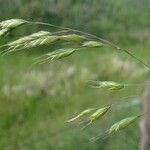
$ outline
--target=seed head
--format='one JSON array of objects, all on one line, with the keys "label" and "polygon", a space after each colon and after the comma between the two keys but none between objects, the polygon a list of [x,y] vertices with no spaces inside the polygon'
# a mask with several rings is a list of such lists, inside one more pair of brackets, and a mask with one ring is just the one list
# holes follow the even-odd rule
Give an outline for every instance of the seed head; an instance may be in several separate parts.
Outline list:
[{"label": "seed head", "polygon": [[117,132],[127,127],[137,119],[137,116],[131,116],[133,117],[129,117],[122,120],[118,122],[111,126],[109,130],[108,129],[108,133],[112,133]]},{"label": "seed head", "polygon": [[67,42],[81,42],[81,41],[85,40],[85,37],[80,35],[75,34],[71,34],[69,35],[64,35],[60,37],[61,39]]},{"label": "seed head", "polygon": [[92,122],[93,122],[97,120],[106,114],[107,112],[111,107],[112,106],[108,106],[108,107],[101,108],[99,109],[95,112],[89,117],[91,123]]},{"label": "seed head", "polygon": [[87,41],[83,43],[84,48],[85,47],[92,48],[98,48],[103,47],[103,44],[101,42],[93,41]]},{"label": "seed head", "polygon": [[88,81],[89,86],[90,86],[94,88],[105,88],[111,90],[119,90],[123,88],[124,88],[124,84],[116,83],[118,82],[108,81]]},{"label": "seed head", "polygon": [[5,29],[6,28],[11,30],[24,24],[28,22],[22,19],[9,19],[11,20],[7,20],[0,22],[0,28]]},{"label": "seed head", "polygon": [[83,111],[78,115],[73,118],[68,120],[67,122],[71,122],[76,120],[91,113],[95,108],[90,108],[92,109],[87,109]]},{"label": "seed head", "polygon": [[11,46],[22,45],[23,47],[24,44],[28,44],[28,42],[38,39],[42,37],[50,35],[50,32],[44,31],[39,31],[39,32],[31,34],[32,35],[25,36],[21,38],[19,38],[19,39],[9,43],[8,45]]},{"label": "seed head", "polygon": [[53,52],[51,52],[47,54],[46,54],[50,60],[61,59],[65,57],[69,56],[75,52],[76,50],[77,49],[67,48],[65,49],[60,49]]},{"label": "seed head", "polygon": [[40,31],[40,32],[32,34],[31,35],[20,38],[19,39],[9,43],[7,45],[8,48],[5,50],[3,51],[7,53],[8,53],[23,49],[28,48],[36,47],[38,46],[45,45],[49,45],[54,43],[59,40],[59,37],[57,36],[53,36],[49,35],[50,33],[51,32]]}]

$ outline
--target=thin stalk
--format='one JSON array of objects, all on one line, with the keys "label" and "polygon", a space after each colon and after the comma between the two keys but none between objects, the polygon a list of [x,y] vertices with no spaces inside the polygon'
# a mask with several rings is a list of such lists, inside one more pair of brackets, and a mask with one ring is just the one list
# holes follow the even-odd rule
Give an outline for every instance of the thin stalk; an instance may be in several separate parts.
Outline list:
[{"label": "thin stalk", "polygon": [[87,36],[94,38],[102,42],[108,46],[115,49],[123,51],[138,61],[145,66],[150,69],[150,66],[143,61],[139,58],[138,58],[131,53],[130,54],[129,50],[123,49],[111,42],[107,40],[101,38],[97,36],[86,32],[80,31],[76,29],[68,28],[70,27],[58,26],[53,24],[41,22],[36,22],[28,21],[28,23],[32,24],[41,25],[48,26],[61,29],[63,30],[67,30],[75,32],[86,35]]}]

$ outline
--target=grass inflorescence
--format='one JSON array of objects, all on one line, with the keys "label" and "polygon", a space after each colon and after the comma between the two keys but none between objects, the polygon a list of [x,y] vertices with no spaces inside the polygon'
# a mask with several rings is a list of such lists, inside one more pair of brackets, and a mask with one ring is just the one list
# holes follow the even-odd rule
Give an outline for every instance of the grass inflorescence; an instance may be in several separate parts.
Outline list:
[{"label": "grass inflorescence", "polygon": [[[16,39],[18,40],[11,41],[1,46],[0,47],[2,50],[0,53],[4,55],[9,53],[14,52],[25,49],[30,49],[34,47],[42,46],[46,46],[49,47],[49,46],[57,43],[57,45],[59,48],[51,52],[49,52],[45,54],[38,58],[38,63],[44,63],[49,62],[67,57],[71,55],[77,51],[80,51],[81,49],[85,49],[101,48],[105,46],[122,51],[126,53],[137,60],[145,66],[150,69],[150,66],[144,62],[140,59],[136,57],[126,49],[123,49],[113,43],[92,34],[87,33],[74,29],[69,28],[67,27],[57,26],[52,24],[39,22],[32,22],[20,19],[11,19],[4,21],[0,22],[0,36],[1,38],[6,35],[10,33],[13,30],[25,24],[37,25],[41,25],[53,27],[60,29],[58,30],[60,31],[56,32],[41,31]],[[84,128],[93,123],[102,117],[110,110],[111,106],[105,106],[107,107],[99,108],[90,108],[83,111],[76,116],[72,118],[67,121],[69,123],[81,118],[84,117],[88,116],[87,120],[89,120],[87,124]],[[92,81],[88,81],[88,85],[94,88],[103,88],[111,90],[120,90],[124,88],[129,85],[116,82],[112,81],[94,81],[90,80]],[[119,131],[127,127],[136,120],[139,116],[132,116],[124,119],[112,125],[106,132],[107,135],[118,132]],[[99,138],[99,136],[95,138],[94,139],[94,140]],[[91,114],[94,110],[96,111],[92,114]]]},{"label": "grass inflorescence", "polygon": [[[115,49],[122,51],[126,53],[137,60],[145,66],[149,68],[150,70],[150,66],[144,62],[140,59],[133,55],[129,50],[123,49],[116,45],[111,42],[108,41],[95,35],[81,31],[67,27],[59,26],[48,23],[38,22],[27,21],[22,19],[11,19],[9,20],[8,20],[0,22],[0,28],[1,28],[0,32],[0,36],[3,36],[10,32],[12,30],[24,24],[39,25],[53,27],[63,31],[62,32],[63,34],[64,33],[70,32],[72,33],[68,35],[66,34],[59,36],[59,39],[63,40],[65,42],[77,42],[77,43],[82,45],[79,45],[83,47],[93,48],[97,47],[98,48],[105,46],[108,46]],[[20,48],[17,44],[9,47],[6,51],[11,52],[17,50],[17,48],[20,49],[26,49],[37,46],[46,44],[50,44],[58,40],[58,39],[57,35],[56,37],[50,36],[52,37],[39,37],[37,40],[29,41],[25,44],[23,44]],[[58,33],[61,33],[61,32],[60,30]],[[9,42],[8,46],[10,44]]]},{"label": "grass inflorescence", "polygon": [[0,37],[3,36],[5,36],[6,35],[14,29],[28,22],[22,19],[9,19],[11,20],[7,20],[0,22]]}]

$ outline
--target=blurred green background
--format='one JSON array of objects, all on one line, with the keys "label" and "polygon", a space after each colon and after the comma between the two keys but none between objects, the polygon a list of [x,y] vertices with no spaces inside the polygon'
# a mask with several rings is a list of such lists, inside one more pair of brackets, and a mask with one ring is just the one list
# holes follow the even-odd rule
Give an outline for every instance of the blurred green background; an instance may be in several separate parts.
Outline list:
[{"label": "blurred green background", "polygon": [[[101,139],[93,143],[89,139],[101,133],[103,134],[113,123],[125,117],[142,113],[142,105],[143,85],[150,75],[149,70],[124,53],[119,52],[108,48],[99,49],[82,51],[65,59],[48,64],[38,65],[40,64],[34,64],[35,58],[39,56],[43,52],[52,50],[52,46],[50,49],[41,48],[24,51],[0,57],[0,149],[5,150],[77,150],[121,150],[137,150],[139,146],[139,141],[140,137],[139,130],[139,123],[138,121],[128,128],[115,135],[110,136],[103,140]],[[20,18],[32,21],[41,21],[66,26],[88,32],[116,43],[122,47],[129,49],[138,57],[149,63],[150,35],[150,21],[149,16],[150,4],[150,0],[57,0],[0,0],[0,21],[13,18]],[[99,121],[82,131],[78,123],[70,124],[64,122],[86,108],[97,107],[102,107],[113,103],[117,103],[112,112]],[[120,91],[108,91],[97,89],[91,89],[86,85],[86,81],[91,79],[96,80],[112,80],[125,83],[140,83],[140,86],[132,86]],[[53,31],[55,29],[39,26],[25,26],[13,31],[7,38],[0,39],[1,44],[5,43],[9,40],[17,39],[19,36],[24,35],[41,30]]]}]

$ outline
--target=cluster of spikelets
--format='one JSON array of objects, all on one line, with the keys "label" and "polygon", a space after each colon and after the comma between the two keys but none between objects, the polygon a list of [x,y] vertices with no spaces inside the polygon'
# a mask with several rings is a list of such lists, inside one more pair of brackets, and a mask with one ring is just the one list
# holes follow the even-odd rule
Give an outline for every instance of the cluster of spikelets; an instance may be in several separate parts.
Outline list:
[{"label": "cluster of spikelets", "polygon": [[[49,46],[55,44],[59,45],[61,47],[58,49],[43,55],[38,58],[41,60],[37,61],[41,63],[49,62],[54,60],[61,59],[67,57],[71,55],[77,51],[88,48],[100,48],[104,46],[108,46],[112,48],[114,48],[118,50],[121,50],[126,53],[133,57],[145,66],[149,68],[150,68],[149,65],[145,64],[143,61],[136,57],[128,51],[124,49],[122,49],[114,44],[108,41],[91,34],[86,33],[81,31],[65,27],[57,26],[56,26],[52,24],[37,22],[30,22],[25,20],[19,19],[12,19],[0,22],[0,39],[7,35],[15,29],[25,24],[36,25],[36,24],[41,25],[59,28],[59,31],[57,32],[40,31],[20,38],[16,40],[7,43],[7,44],[0,46],[1,51],[0,52],[2,54],[8,54],[8,53],[17,51],[25,49],[29,49],[34,47],[45,46]],[[95,108],[87,109],[82,112],[78,115],[71,119],[67,121],[69,123],[76,120],[86,116],[88,116],[88,122],[86,126],[87,126],[93,123],[97,120],[101,118],[110,110],[112,106],[105,106],[107,107],[99,108]],[[96,88],[103,88],[111,90],[120,90],[124,88],[128,84],[123,84],[111,81],[88,81],[88,85],[91,87]],[[139,116],[132,116],[134,117],[129,117],[122,120],[116,123],[109,128],[106,132],[106,134],[109,134],[117,132],[127,127],[136,120]],[[92,139],[93,140],[97,140],[100,136],[99,134],[98,136]]]},{"label": "cluster of spikelets", "polygon": [[[31,49],[29,48],[45,45],[50,45],[55,43],[59,41],[59,43],[57,43],[57,45],[61,43],[70,43],[70,47],[72,47],[72,43],[76,43],[76,50],[78,50],[84,48],[99,48],[104,46],[108,46],[115,49],[120,50],[126,53],[137,60],[142,64],[150,69],[150,66],[144,62],[140,59],[136,57],[127,50],[123,49],[112,43],[106,40],[94,35],[77,30],[66,27],[58,26],[51,24],[39,22],[34,22],[28,21],[21,19],[9,19],[11,20],[7,20],[0,22],[0,38],[7,35],[8,34],[13,30],[25,24],[36,25],[40,25],[54,27],[59,29],[59,32],[57,32],[51,33],[46,31],[42,31],[23,37],[19,38],[19,39],[1,46],[0,48],[3,48],[2,53],[6,54],[12,52],[23,49]],[[62,47],[61,46],[60,50],[57,50],[55,55],[59,55],[59,51],[60,52],[60,57],[53,57],[52,61],[53,60],[55,59],[59,59],[63,58],[63,54],[62,56],[61,53],[63,53],[65,58],[66,57],[69,50],[67,48],[66,53],[65,55],[63,50],[62,52]],[[68,32],[72,32],[69,35]],[[50,57],[47,57],[47,61],[48,59]],[[63,47],[64,51],[65,47]],[[69,52],[68,57],[70,54]]]},{"label": "cluster of spikelets", "polygon": [[[99,108],[90,108],[83,111],[79,114],[73,118],[70,119],[66,122],[70,123],[79,119],[83,119],[81,118],[88,116],[87,120],[88,122],[83,128],[83,129],[89,125],[94,123],[96,121],[100,119],[110,110],[112,106],[105,106],[107,107]],[[91,141],[95,141],[97,140],[105,137],[112,134],[117,133],[117,132],[126,128],[131,124],[137,120],[137,119],[143,115],[145,115],[143,114],[141,115],[135,116],[131,116],[123,119],[115,123],[107,130],[106,131],[104,134],[100,134],[97,136],[92,138]],[[93,112],[94,111],[96,112]]]},{"label": "cluster of spikelets", "polygon": [[81,113],[76,116],[72,118],[67,121],[69,123],[75,121],[79,119],[83,119],[81,118],[88,116],[87,121],[88,122],[86,126],[83,127],[83,129],[89,125],[93,123],[104,116],[108,111],[109,109],[110,111],[111,106],[105,106],[107,107],[99,108],[90,108],[83,111]]},{"label": "cluster of spikelets", "polygon": [[[107,112],[111,107],[113,105],[102,108],[93,108],[87,109],[83,111],[78,115],[73,118],[68,120],[67,122],[71,122],[83,117],[87,115],[88,115],[95,110],[97,110],[89,117],[90,123],[92,123],[100,118],[107,113]],[[126,85],[129,86],[129,84],[124,84],[112,81],[95,81],[89,80],[91,81],[88,81],[89,86],[98,88],[104,88],[110,90],[119,90],[123,89]]]},{"label": "cluster of spikelets", "polygon": [[[68,120],[67,122],[69,123],[75,121],[79,119],[81,119],[86,116],[89,115],[88,119],[86,120],[88,121],[87,125],[82,128],[84,128],[91,124],[92,124],[96,121],[100,119],[105,115],[106,115],[109,110],[111,110],[111,107],[115,104],[112,104],[112,105],[101,108],[93,108],[87,109],[83,111],[78,115],[73,118]],[[109,135],[117,132],[121,130],[126,128],[127,127],[135,121],[140,117],[146,114],[141,114],[143,115],[135,116],[128,117],[119,121],[114,124],[103,134],[101,134],[91,139],[91,141],[95,141],[101,138],[103,138],[107,136],[105,135]],[[130,84],[124,84],[112,81],[93,81],[91,80],[87,82],[90,87],[98,88],[102,88],[110,90],[120,90],[126,87],[126,86],[130,86]],[[91,112],[96,111],[93,113]]]},{"label": "cluster of spikelets", "polygon": [[[104,44],[98,41],[89,39],[87,36],[80,34],[64,30],[61,31],[52,33],[47,31],[40,31],[36,33],[31,34],[20,38],[16,40],[7,43],[7,44],[0,46],[1,50],[2,49],[0,53],[4,55],[10,53],[10,52],[14,52],[19,50],[28,49],[35,47],[41,46],[45,45],[48,46],[52,45],[56,43],[61,46],[61,48],[48,53],[43,55],[44,56],[39,57],[40,59],[41,60],[37,62],[42,62],[42,63],[46,62],[50,62],[51,60],[60,59],[67,57],[74,53],[75,51],[80,50],[87,47],[90,48],[99,48],[103,46]],[[20,19],[12,19],[10,20],[2,21],[0,24],[1,29],[0,32],[1,32],[0,36],[2,39],[2,36],[6,35],[12,31],[14,29],[26,23],[26,24],[30,22]],[[66,45],[70,44],[70,47],[65,47],[65,43]],[[8,31],[7,32],[7,34],[5,34],[4,30]],[[64,47],[62,47],[62,42],[64,45]]]}]

